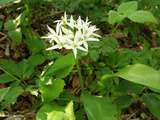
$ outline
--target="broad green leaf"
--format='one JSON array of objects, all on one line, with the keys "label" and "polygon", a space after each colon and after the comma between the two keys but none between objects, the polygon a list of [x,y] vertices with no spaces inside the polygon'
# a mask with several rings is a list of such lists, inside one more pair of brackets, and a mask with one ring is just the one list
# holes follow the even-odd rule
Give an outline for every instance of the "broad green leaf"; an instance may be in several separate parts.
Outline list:
[{"label": "broad green leaf", "polygon": [[22,79],[29,78],[32,74],[33,76],[33,74],[35,71],[36,66],[43,63],[45,59],[45,56],[44,56],[40,54],[38,54],[30,56],[28,59],[25,59],[18,63],[17,65],[19,69],[19,75]]},{"label": "broad green leaf", "polygon": [[114,100],[114,104],[115,102],[117,106],[121,109],[127,108],[132,104],[133,100],[131,96],[127,95],[122,95],[124,96],[119,96]]},{"label": "broad green leaf", "polygon": [[68,120],[77,120],[75,118],[73,106],[73,102],[71,102],[73,101],[69,102],[65,109],[65,115],[67,119],[68,117]]},{"label": "broad green leaf", "polygon": [[126,80],[136,83],[148,86],[149,87],[157,89],[160,89],[160,76],[159,72],[155,70],[151,67],[141,64],[136,64],[134,65],[130,65],[120,70],[119,71],[119,72],[115,74],[115,75],[120,77]]},{"label": "broad green leaf", "polygon": [[4,72],[7,71],[7,73],[11,74],[15,76],[19,76],[19,69],[15,62],[11,60],[1,59],[0,62],[0,69],[5,70]]},{"label": "broad green leaf", "polygon": [[14,78],[8,74],[4,73],[5,74],[1,74],[0,77],[0,83],[6,83],[10,82],[14,80]]},{"label": "broad green leaf", "polygon": [[11,2],[14,2],[16,0],[0,0],[0,5],[7,4]]},{"label": "broad green leaf", "polygon": [[37,120],[75,120],[75,118],[73,110],[73,102],[71,101],[66,107],[62,106],[58,106],[57,104],[44,104],[40,109],[37,114],[36,119]]},{"label": "broad green leaf", "polygon": [[[29,77],[34,73],[36,65],[35,66],[35,62],[33,62],[33,65],[31,59],[27,60],[25,59],[18,63],[15,62],[11,60],[2,59],[1,61],[0,59],[0,69],[1,69],[5,72],[10,76],[11,79],[11,76],[14,81],[15,79],[15,78],[23,80],[24,79]],[[43,61],[37,61],[37,64],[40,62],[44,61],[42,60]],[[9,77],[5,78],[8,79],[7,82],[8,80],[9,82]]]},{"label": "broad green leaf", "polygon": [[27,29],[24,34],[25,34],[26,39],[26,43],[30,51],[34,54],[34,53],[38,53],[40,51],[44,49],[44,43],[40,38],[35,35],[36,34],[34,34],[30,32],[32,31]]},{"label": "broad green leaf", "polygon": [[63,107],[61,107],[55,104],[44,104],[40,109],[37,114],[36,116],[36,120],[64,120],[64,116]]},{"label": "broad green leaf", "polygon": [[142,99],[142,100],[153,115],[159,119],[160,119],[160,100],[155,96],[157,95],[151,94],[145,94],[147,95],[143,95],[141,99]]},{"label": "broad green leaf", "polygon": [[103,54],[104,55],[109,53],[113,54],[116,50],[117,52],[118,44],[117,40],[111,37],[107,37],[109,36],[105,37],[104,37],[102,42],[103,44],[101,48],[100,48]]},{"label": "broad green leaf", "polygon": [[7,93],[8,93],[9,89],[10,88],[1,88],[0,91],[0,103],[4,98]]},{"label": "broad green leaf", "polygon": [[20,87],[11,87],[7,94],[6,95],[4,99],[5,99],[5,102],[3,103],[14,103],[19,95],[23,92],[23,89]]},{"label": "broad green leaf", "polygon": [[42,98],[44,102],[49,102],[53,100],[58,97],[63,90],[65,84],[64,80],[58,79],[54,79],[56,80],[51,80],[47,81],[46,85],[44,85],[44,84],[40,86],[40,91],[42,95]]},{"label": "broad green leaf", "polygon": [[[34,62],[32,65],[32,61],[28,60],[25,59],[18,63],[13,62],[15,61],[2,59],[1,61],[0,59],[0,69],[5,70],[3,71],[7,73],[5,74],[9,74],[7,75],[11,77],[7,77],[5,78],[9,80],[6,81],[10,81],[9,78],[12,78],[12,80],[15,80],[15,78],[22,80],[26,78],[28,78],[35,72],[35,68],[36,66]],[[36,62],[39,63],[39,61]]]},{"label": "broad green leaf", "polygon": [[74,54],[68,54],[66,55],[61,57],[55,61],[56,62],[48,66],[48,68],[45,73],[45,75],[49,75],[56,76],[56,78],[65,78],[71,71],[75,63],[75,59],[73,55]]},{"label": "broad green leaf", "polygon": [[15,30],[13,30],[8,32],[8,34],[12,41],[16,43],[16,44],[20,44],[22,40],[22,34],[20,29],[19,28]]},{"label": "broad green leaf", "polygon": [[138,6],[138,5],[137,1],[129,1],[131,2],[126,2],[121,4],[118,8],[117,10],[119,14],[120,13],[124,15],[126,17],[133,13],[137,10]]},{"label": "broad green leaf", "polygon": [[96,62],[98,60],[99,56],[99,51],[95,50],[90,50],[89,53],[90,58],[94,61]]},{"label": "broad green leaf", "polygon": [[89,120],[115,120],[119,119],[117,118],[118,112],[116,105],[115,106],[109,98],[101,97],[91,96],[84,94],[82,94],[81,99],[84,105],[85,110],[87,114]]},{"label": "broad green leaf", "polygon": [[40,51],[44,48],[44,44],[42,40],[41,39],[36,37],[31,37],[33,38],[29,38],[27,41],[27,44],[30,50],[34,53],[36,53]]},{"label": "broad green leaf", "polygon": [[14,20],[7,20],[9,21],[5,22],[4,27],[6,30],[11,31],[16,29],[16,24]]},{"label": "broad green leaf", "polygon": [[155,95],[157,99],[159,99],[160,101],[160,94],[153,93],[153,95]]},{"label": "broad green leaf", "polygon": [[5,90],[4,93],[5,91],[5,95],[3,96],[3,100],[0,104],[2,107],[2,109],[10,105],[10,104],[14,104],[16,101],[18,96],[23,93],[23,89],[20,87],[9,87],[8,90],[7,94]]},{"label": "broad green leaf", "polygon": [[108,21],[110,24],[120,23],[124,18],[124,16],[119,14],[118,12],[112,10],[109,12]]},{"label": "broad green leaf", "polygon": [[141,94],[142,92],[145,88],[145,87],[139,84],[136,84],[132,82],[124,80],[123,80],[119,82],[119,84],[114,86],[115,95],[117,93],[126,94],[124,95],[131,94]]},{"label": "broad green leaf", "polygon": [[134,13],[129,15],[128,17],[131,21],[139,23],[157,23],[157,20],[156,19],[151,12],[147,11],[140,10],[135,12]]},{"label": "broad green leaf", "polygon": [[36,54],[31,56],[28,58],[29,63],[30,63],[34,66],[36,66],[43,63],[46,59],[46,57],[44,55],[40,54]]},{"label": "broad green leaf", "polygon": [[19,68],[19,72],[17,73],[19,73],[19,77],[23,80],[23,79],[28,78],[34,73],[34,70],[35,66],[31,64],[31,62],[25,59],[23,60],[17,64],[18,68]]}]

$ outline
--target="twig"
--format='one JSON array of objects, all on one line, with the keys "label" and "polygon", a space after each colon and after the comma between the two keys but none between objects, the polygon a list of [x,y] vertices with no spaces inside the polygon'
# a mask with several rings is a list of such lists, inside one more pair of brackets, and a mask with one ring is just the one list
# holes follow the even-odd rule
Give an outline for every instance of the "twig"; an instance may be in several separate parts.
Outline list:
[{"label": "twig", "polygon": [[0,31],[0,35],[2,35],[1,39],[0,37],[0,42],[6,39],[7,37],[7,35],[1,32]]},{"label": "twig", "polygon": [[137,111],[133,113],[126,119],[129,120],[137,113]]}]

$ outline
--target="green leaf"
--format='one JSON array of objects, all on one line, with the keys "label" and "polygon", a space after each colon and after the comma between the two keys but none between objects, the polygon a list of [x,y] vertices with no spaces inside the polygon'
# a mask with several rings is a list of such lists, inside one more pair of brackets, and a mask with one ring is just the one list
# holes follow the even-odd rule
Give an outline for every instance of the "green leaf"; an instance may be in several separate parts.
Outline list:
[{"label": "green leaf", "polygon": [[59,106],[56,104],[44,104],[40,109],[37,114],[36,119],[37,120],[75,120],[75,118],[73,110],[73,103],[72,101],[66,106],[68,107]]},{"label": "green leaf", "polygon": [[155,70],[151,67],[141,64],[136,64],[134,65],[130,65],[120,70],[119,71],[119,72],[115,74],[115,75],[120,77],[126,80],[136,83],[148,86],[149,87],[157,89],[160,89],[160,76],[159,72]]},{"label": "green leaf", "polygon": [[32,31],[27,29],[24,34],[25,34],[26,39],[26,43],[29,49],[32,53],[37,53],[42,50],[44,49],[44,43],[40,38],[35,35],[36,34],[34,34],[30,32]]},{"label": "green leaf", "polygon": [[46,59],[46,57],[44,55],[40,54],[36,54],[31,56],[28,58],[29,63],[30,63],[34,66],[36,66],[43,63]]},{"label": "green leaf", "polygon": [[3,103],[7,104],[11,104],[10,103],[14,104],[16,101],[17,97],[21,94],[22,94],[23,90],[21,87],[11,87],[10,89],[4,98],[5,102]]},{"label": "green leaf", "polygon": [[123,22],[122,21],[124,18],[124,16],[119,14],[118,12],[111,10],[112,11],[109,11],[108,21],[111,25],[112,24]]},{"label": "green leaf", "polygon": [[[33,64],[31,60],[33,59],[34,58],[36,57],[34,57],[31,59],[29,57],[29,60],[27,60],[25,59],[18,63],[13,62],[15,61],[9,60],[4,59],[0,60],[0,69],[5,70],[3,71],[7,73],[6,74],[10,76],[10,77],[5,78],[8,79],[7,82],[11,76],[14,81],[15,79],[15,78],[23,80],[23,79],[28,78],[34,73],[36,65],[34,61]],[[39,62],[41,63],[43,60],[42,61],[37,61],[37,65]]]},{"label": "green leaf", "polygon": [[109,53],[113,54],[116,50],[117,52],[118,44],[117,40],[111,37],[107,37],[109,36],[105,37],[104,37],[102,42],[103,44],[101,48],[100,48],[103,54],[104,55]]},{"label": "green leaf", "polygon": [[157,95],[151,94],[145,94],[147,95],[143,95],[141,99],[142,99],[142,100],[149,109],[152,114],[159,119],[160,119],[160,100],[155,96]]},{"label": "green leaf", "polygon": [[8,32],[8,34],[12,41],[16,43],[16,44],[20,44],[22,40],[22,34],[20,29],[18,27],[18,29],[11,31]]},{"label": "green leaf", "polygon": [[9,89],[10,88],[4,88],[0,89],[0,103],[4,98],[4,96],[8,93]]},{"label": "green leaf", "polygon": [[97,61],[99,57],[99,52],[96,50],[90,50],[89,53],[90,58],[94,61]]},{"label": "green leaf", "polygon": [[18,67],[19,71],[18,73],[19,77],[23,79],[28,78],[32,75],[33,75],[33,74],[35,71],[36,66],[43,63],[45,59],[45,56],[44,56],[40,54],[35,54],[37,55],[33,55],[31,56],[27,59],[22,60],[22,61],[15,65]]},{"label": "green leaf", "polygon": [[7,83],[13,81],[15,79],[13,77],[5,73],[3,74],[1,74],[0,77],[0,83]]},{"label": "green leaf", "polygon": [[71,71],[72,70],[75,63],[75,59],[73,55],[74,54],[68,54],[66,55],[61,57],[55,61],[56,62],[48,66],[48,68],[45,73],[44,75],[47,76],[49,75],[56,76],[56,78],[65,78]]},{"label": "green leaf", "polygon": [[121,4],[118,8],[118,10],[117,8],[118,13],[122,14],[126,17],[133,13],[137,10],[138,6],[138,5],[137,1],[129,1],[131,2],[126,2]]},{"label": "green leaf", "polygon": [[2,99],[4,100],[0,103],[0,105],[2,109],[10,105],[10,104],[14,104],[16,102],[17,98],[21,93],[22,95],[23,89],[20,87],[11,87],[7,88],[2,88],[6,90],[3,90],[4,94],[2,95],[4,95]]},{"label": "green leaf", "polygon": [[0,69],[7,71],[8,73],[16,76],[19,76],[19,69],[15,62],[11,60],[1,59],[0,62]]},{"label": "green leaf", "polygon": [[117,118],[118,112],[117,108],[112,102],[109,98],[100,97],[85,95],[87,94],[82,94],[81,98],[84,105],[85,110],[87,114],[89,120],[115,120],[119,119]]},{"label": "green leaf", "polygon": [[157,23],[157,20],[156,19],[151,12],[147,11],[140,10],[135,12],[134,13],[129,15],[128,17],[131,21],[139,23]]},{"label": "green leaf", "polygon": [[63,120],[64,116],[63,107],[61,107],[55,104],[44,104],[40,109],[37,114],[36,116],[36,120]]},{"label": "green leaf", "polygon": [[119,108],[122,109],[127,108],[131,105],[133,101],[131,96],[125,95],[121,96],[119,96],[114,100],[114,104],[115,102]]},{"label": "green leaf", "polygon": [[42,98],[44,102],[49,102],[53,100],[58,97],[63,90],[65,84],[64,80],[60,79],[56,79],[54,80],[50,79],[46,84],[41,84],[40,89],[41,95],[42,93]]},{"label": "green leaf", "polygon": [[15,1],[16,0],[0,0],[0,5],[7,4]]},{"label": "green leaf", "polygon": [[31,64],[31,62],[25,59],[23,60],[17,64],[18,69],[19,67],[19,73],[18,71],[19,76],[22,80],[26,78],[29,78],[34,72],[34,70],[35,66]]},{"label": "green leaf", "polygon": [[16,29],[16,25],[14,20],[7,20],[9,21],[5,22],[4,27],[6,30],[11,31]]},{"label": "green leaf", "polygon": [[75,118],[73,106],[73,102],[71,102],[73,101],[69,102],[65,109],[65,115],[67,119],[68,117],[68,120],[77,120]]},{"label": "green leaf", "polygon": [[139,84],[136,84],[132,82],[124,80],[123,80],[119,82],[119,84],[114,86],[115,95],[117,93],[126,94],[124,95],[131,94],[141,94],[142,92],[145,88],[145,87]]}]

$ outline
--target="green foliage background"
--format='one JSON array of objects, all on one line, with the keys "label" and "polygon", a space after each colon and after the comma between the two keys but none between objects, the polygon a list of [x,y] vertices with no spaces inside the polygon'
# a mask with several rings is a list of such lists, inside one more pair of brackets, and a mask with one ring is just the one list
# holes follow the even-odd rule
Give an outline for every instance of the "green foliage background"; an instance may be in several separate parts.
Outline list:
[{"label": "green foliage background", "polygon": [[[36,97],[37,103],[32,105],[29,111],[36,113],[36,119],[41,120],[116,120],[120,119],[126,112],[130,108],[136,103],[140,103],[149,113],[152,118],[156,120],[160,119],[160,34],[160,26],[159,22],[160,16],[160,1],[158,0],[104,0],[21,0],[17,2],[14,0],[0,0],[0,14],[7,17],[4,19],[0,18],[0,31],[7,35],[7,44],[9,44],[11,52],[16,53],[17,48],[24,44],[26,47],[26,55],[15,58],[11,55],[7,56],[7,55],[0,59],[0,68],[1,72],[0,77],[0,85],[4,85],[6,86],[0,89],[0,110],[3,112],[13,108],[18,103],[18,99],[27,93]],[[89,16],[89,20],[99,28],[100,28],[99,33],[102,37],[100,42],[92,43],[89,44],[89,50],[88,54],[84,54],[79,51],[79,61],[83,78],[85,82],[85,87],[84,92],[78,85],[77,89],[78,93],[76,93],[72,83],[79,81],[78,72],[75,66],[76,62],[70,51],[54,51],[48,52],[45,49],[49,44],[40,37],[43,36],[47,33],[47,25],[55,27],[54,21],[60,18],[64,12],[71,14],[76,18],[81,15],[83,19]],[[146,117],[140,116],[139,119],[146,120]],[[136,113],[138,117],[140,113]],[[5,51],[7,49],[1,48]]]}]

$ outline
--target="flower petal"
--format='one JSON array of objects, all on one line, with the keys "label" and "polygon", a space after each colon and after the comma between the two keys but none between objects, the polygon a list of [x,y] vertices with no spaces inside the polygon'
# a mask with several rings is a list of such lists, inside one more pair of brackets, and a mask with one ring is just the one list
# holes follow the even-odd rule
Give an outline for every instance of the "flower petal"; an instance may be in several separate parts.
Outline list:
[{"label": "flower petal", "polygon": [[52,28],[47,25],[47,27],[50,33],[51,32],[52,34],[56,34],[56,33]]},{"label": "flower petal", "polygon": [[61,49],[62,47],[58,45],[54,45],[54,46],[48,48],[45,50],[50,50],[57,49]]},{"label": "flower petal", "polygon": [[82,51],[88,52],[89,51],[81,46],[79,46],[78,49]]}]

